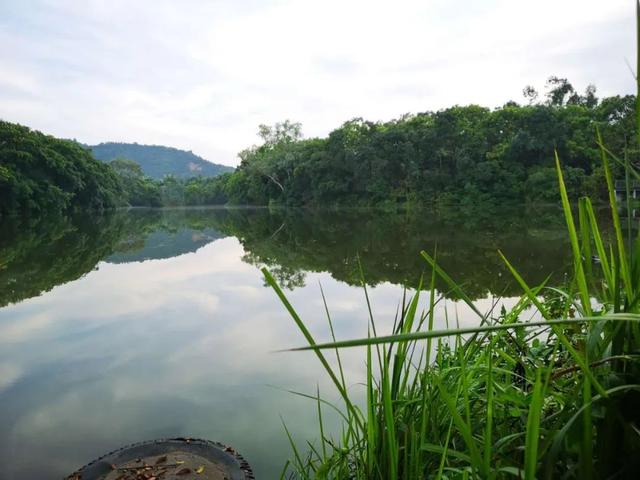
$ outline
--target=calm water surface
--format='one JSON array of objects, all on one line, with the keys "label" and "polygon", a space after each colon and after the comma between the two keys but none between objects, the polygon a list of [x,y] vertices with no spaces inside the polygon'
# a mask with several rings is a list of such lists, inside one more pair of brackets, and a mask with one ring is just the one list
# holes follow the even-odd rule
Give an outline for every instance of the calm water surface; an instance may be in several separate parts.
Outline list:
[{"label": "calm water surface", "polygon": [[[337,398],[312,353],[272,353],[287,347],[304,345],[304,341],[272,291],[265,286],[259,267],[267,265],[288,291],[288,295],[319,340],[329,339],[318,283],[323,285],[338,338],[366,336],[367,318],[362,289],[358,287],[357,258],[362,260],[379,329],[389,331],[404,287],[414,287],[422,273],[429,273],[418,252],[436,248],[439,262],[485,310],[496,296],[508,304],[519,292],[495,253],[499,247],[531,283],[542,281],[550,272],[561,279],[570,266],[563,221],[559,210],[522,212],[417,212],[413,213],[276,211],[239,209],[192,209],[186,210],[134,210],[96,217],[49,218],[39,221],[6,223],[0,226],[0,459],[0,479],[58,479],[101,454],[128,443],[160,437],[185,436],[210,438],[233,445],[250,461],[259,479],[276,478],[290,453],[280,416],[298,441],[317,438],[315,404],[285,390],[313,393],[317,384],[329,399]],[[364,370],[363,353],[356,349],[345,352],[346,373],[356,396]],[[449,294],[446,306],[463,323],[475,323],[469,311]],[[437,319],[444,326],[443,304]]]}]

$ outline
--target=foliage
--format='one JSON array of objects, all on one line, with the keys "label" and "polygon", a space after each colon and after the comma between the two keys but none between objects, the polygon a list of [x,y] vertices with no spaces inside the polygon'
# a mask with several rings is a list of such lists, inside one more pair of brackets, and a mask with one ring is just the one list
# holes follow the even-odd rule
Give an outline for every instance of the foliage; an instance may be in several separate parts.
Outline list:
[{"label": "foliage", "polygon": [[122,189],[117,177],[111,168],[93,158],[90,153],[73,141],[57,139],[16,124],[0,121],[0,216],[20,213],[25,214],[54,213],[80,207],[99,210],[112,208],[121,204]]},{"label": "foliage", "polygon": [[[300,125],[286,121],[271,127],[259,126],[263,144],[240,152],[241,165],[224,183],[230,203],[267,205],[273,203],[298,206],[424,204],[429,203],[528,202],[555,201],[553,151],[557,149],[567,168],[567,184],[571,198],[589,193],[595,200],[604,199],[594,127],[599,126],[603,136],[612,147],[621,149],[635,138],[635,96],[595,98],[595,87],[589,86],[582,96],[565,78],[550,77],[545,102],[537,103],[538,94],[531,86],[523,91],[530,104],[522,106],[512,102],[493,110],[474,105],[451,107],[443,110],[409,115],[387,122],[370,122],[359,118],[348,121],[322,139],[301,139]],[[614,166],[614,175],[621,175],[619,166]]]},{"label": "foliage", "polygon": [[161,191],[159,183],[152,180],[145,176],[139,164],[131,160],[124,158],[117,158],[108,163],[119,177],[125,193],[125,197],[128,204],[136,206],[144,206],[157,207],[162,205]]},{"label": "foliage", "polygon": [[[73,208],[104,210],[122,206],[142,206],[149,207],[222,204],[228,203],[228,193],[231,173],[222,173],[217,177],[195,176],[184,178],[166,174],[160,181],[147,175],[140,164],[129,158],[117,157],[106,163],[98,161],[93,157],[90,151],[73,141],[58,139],[16,124],[0,121],[0,216],[23,214],[36,215],[59,214]],[[149,149],[141,149],[146,155],[150,155]],[[172,161],[161,156],[160,161]],[[150,157],[143,156],[146,162]]]},{"label": "foliage", "polygon": [[[549,160],[555,147],[566,163],[566,184],[571,198],[586,194],[597,200],[605,198],[593,132],[597,125],[612,149],[619,151],[635,143],[635,97],[631,96],[597,99],[592,85],[580,96],[566,79],[550,77],[545,103],[536,103],[539,94],[530,86],[523,91],[530,104],[523,107],[511,101],[495,111],[473,105],[411,115],[378,124],[360,119],[351,119],[322,139],[302,139],[301,124],[286,121],[272,126],[260,125],[259,134],[263,142],[239,153],[241,165],[234,171],[207,162],[191,153],[165,147],[133,144],[105,143],[90,148],[98,158],[108,160],[117,177],[74,142],[59,140],[4,121],[0,127],[4,142],[0,148],[0,213],[62,211],[73,206],[104,209],[120,205],[149,206],[219,205],[224,204],[309,206],[380,206],[440,204],[538,203],[554,201],[553,165]],[[628,149],[631,162],[637,162],[637,149]],[[622,169],[618,164],[612,166],[613,175],[620,178]]]},{"label": "foliage", "polygon": [[216,178],[199,176],[184,179],[170,175],[165,176],[162,180],[155,180],[144,175],[142,168],[133,160],[122,158],[117,158],[108,163],[118,174],[124,190],[127,203],[132,206],[158,207],[165,206],[173,207],[178,206],[222,205],[228,202],[225,186],[231,174],[227,173],[221,175]]}]

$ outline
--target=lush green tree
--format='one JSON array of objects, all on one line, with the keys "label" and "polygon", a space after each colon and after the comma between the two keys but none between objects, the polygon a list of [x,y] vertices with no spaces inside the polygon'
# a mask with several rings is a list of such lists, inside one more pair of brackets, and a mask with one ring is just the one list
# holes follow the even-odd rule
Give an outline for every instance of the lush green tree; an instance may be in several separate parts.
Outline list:
[{"label": "lush green tree", "polygon": [[125,193],[128,204],[135,206],[144,206],[157,207],[162,205],[160,184],[145,176],[141,167],[137,162],[121,157],[119,157],[108,163],[119,177]]},{"label": "lush green tree", "polygon": [[118,177],[110,167],[94,158],[85,148],[73,141],[57,139],[17,124],[0,121],[0,216],[15,214],[35,214],[49,212],[60,212],[73,208],[84,208],[100,210],[109,209],[122,204],[122,187]]},{"label": "lush green tree", "polygon": [[189,179],[185,182],[185,187],[184,199],[186,205],[217,205],[227,203],[228,199],[225,190],[225,183],[231,174],[227,173],[222,176],[214,178],[204,177],[196,177]]},{"label": "lush green tree", "polygon": [[162,204],[166,206],[181,206],[185,204],[185,196],[184,185],[180,180],[170,174],[164,178],[161,183],[161,192]]},{"label": "lush green tree", "polygon": [[[297,144],[302,139],[301,124],[286,120],[273,126],[260,125],[258,135],[263,139],[263,144],[259,146],[253,146],[238,153],[241,160],[239,169],[245,171],[253,181],[245,185],[247,189],[245,198],[246,202],[237,203],[267,203],[270,196],[271,190],[276,190],[276,195],[285,195],[285,184],[291,179],[296,159]],[[234,197],[234,201],[241,199]]]},{"label": "lush green tree", "polygon": [[[608,144],[620,152],[634,143],[635,100],[634,96],[597,99],[595,87],[590,85],[581,95],[566,78],[550,77],[544,103],[537,102],[538,92],[532,87],[526,87],[524,93],[530,104],[522,106],[512,102],[493,110],[474,105],[456,106],[438,111],[407,115],[388,122],[370,122],[358,117],[346,122],[323,139],[302,139],[300,125],[286,121],[271,127],[261,125],[258,132],[264,143],[240,152],[241,166],[225,180],[223,189],[231,203],[329,206],[336,205],[356,206],[409,204],[491,202],[495,203],[531,201],[558,202],[556,185],[549,180],[556,150],[571,177],[570,194],[574,197],[588,193],[597,198],[603,194],[596,181],[600,174],[596,127],[600,130]],[[638,157],[637,153],[628,149],[632,161]]]}]

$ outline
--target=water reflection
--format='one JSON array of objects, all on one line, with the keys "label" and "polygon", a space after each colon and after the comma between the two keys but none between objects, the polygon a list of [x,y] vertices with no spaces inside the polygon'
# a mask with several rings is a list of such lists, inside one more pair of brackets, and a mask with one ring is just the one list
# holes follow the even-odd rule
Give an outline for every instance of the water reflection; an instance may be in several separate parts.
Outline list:
[{"label": "water reflection", "polygon": [[[497,253],[499,248],[531,283],[541,282],[551,273],[559,279],[569,270],[568,254],[570,246],[566,238],[564,220],[559,209],[546,209],[523,214],[518,210],[455,212],[434,213],[421,211],[401,214],[369,211],[313,212],[297,210],[230,212],[220,218],[220,229],[239,238],[246,252],[243,260],[256,265],[267,264],[281,284],[293,288],[305,285],[305,271],[327,271],[336,279],[351,285],[360,284],[357,262],[359,257],[363,266],[367,283],[372,286],[386,282],[416,287],[421,274],[431,272],[419,256],[419,251],[437,252],[438,263],[453,277],[464,284],[466,293],[472,298],[483,298],[490,294],[508,296],[519,294],[518,285],[507,277],[507,271]],[[440,291],[446,291],[447,286],[438,281]]]},{"label": "water reflection", "polygon": [[237,237],[244,249],[243,260],[257,266],[268,265],[281,283],[290,289],[305,285],[305,272],[328,272],[336,279],[351,285],[360,284],[357,259],[362,262],[368,285],[375,285],[384,282],[415,286],[421,274],[429,271],[417,254],[423,249],[437,253],[438,261],[451,276],[464,282],[467,293],[473,298],[482,298],[490,294],[510,296],[517,293],[517,285],[505,278],[506,271],[496,252],[500,249],[531,283],[541,282],[550,273],[559,278],[568,271],[567,253],[569,248],[561,214],[557,209],[536,211],[524,216],[519,212],[473,212],[466,215],[418,212],[400,214],[366,211],[314,212],[294,210],[238,209],[180,209],[174,210],[135,210],[97,217],[75,216],[28,223],[10,223],[3,226],[3,235],[0,241],[0,306],[36,296],[56,286],[81,277],[93,269],[101,259],[113,264],[168,258],[195,251],[208,243],[227,236]]},{"label": "water reflection", "polygon": [[[312,355],[269,353],[284,347],[302,344],[302,340],[272,292],[265,287],[257,265],[267,264],[290,289],[291,299],[320,341],[328,338],[317,282],[322,282],[339,338],[366,335],[367,316],[355,266],[359,254],[370,285],[373,307],[382,330],[390,328],[403,285],[413,285],[424,269],[417,252],[438,246],[438,259],[454,278],[465,279],[468,291],[478,299],[492,293],[511,295],[517,291],[503,271],[495,253],[500,247],[531,282],[543,279],[551,270],[562,276],[567,267],[568,246],[564,241],[562,218],[557,211],[522,216],[407,214],[203,209],[120,212],[102,217],[80,216],[4,226],[0,240],[0,342],[0,461],[4,467],[0,478],[41,479],[58,478],[101,453],[127,443],[157,437],[179,435],[201,436],[232,443],[252,462],[259,478],[276,478],[289,451],[278,415],[282,414],[298,440],[317,437],[313,404],[270,386],[313,392],[318,382],[322,391],[333,392]],[[345,351],[344,365],[355,390],[364,368],[360,351]],[[462,305],[455,304],[462,323],[474,321]],[[479,300],[480,308],[489,308],[491,300]]]}]

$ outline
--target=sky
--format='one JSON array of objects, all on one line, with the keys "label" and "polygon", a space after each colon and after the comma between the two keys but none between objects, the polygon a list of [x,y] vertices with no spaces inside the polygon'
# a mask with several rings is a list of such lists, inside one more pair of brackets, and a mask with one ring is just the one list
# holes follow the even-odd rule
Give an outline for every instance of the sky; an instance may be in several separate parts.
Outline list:
[{"label": "sky", "polygon": [[258,142],[257,125],[289,120],[301,122],[305,137],[323,136],[355,116],[382,122],[410,113],[438,110],[456,104],[477,104],[495,108],[510,100],[523,102],[522,87],[531,84],[543,93],[546,79],[552,75],[568,78],[580,91],[593,82],[600,96],[633,93],[636,85],[630,65],[635,65],[635,4],[633,0],[396,0],[392,1],[328,0],[0,0],[0,119],[20,123],[49,134],[91,144],[114,141],[164,145],[189,150],[215,163],[238,165],[237,152]]}]

